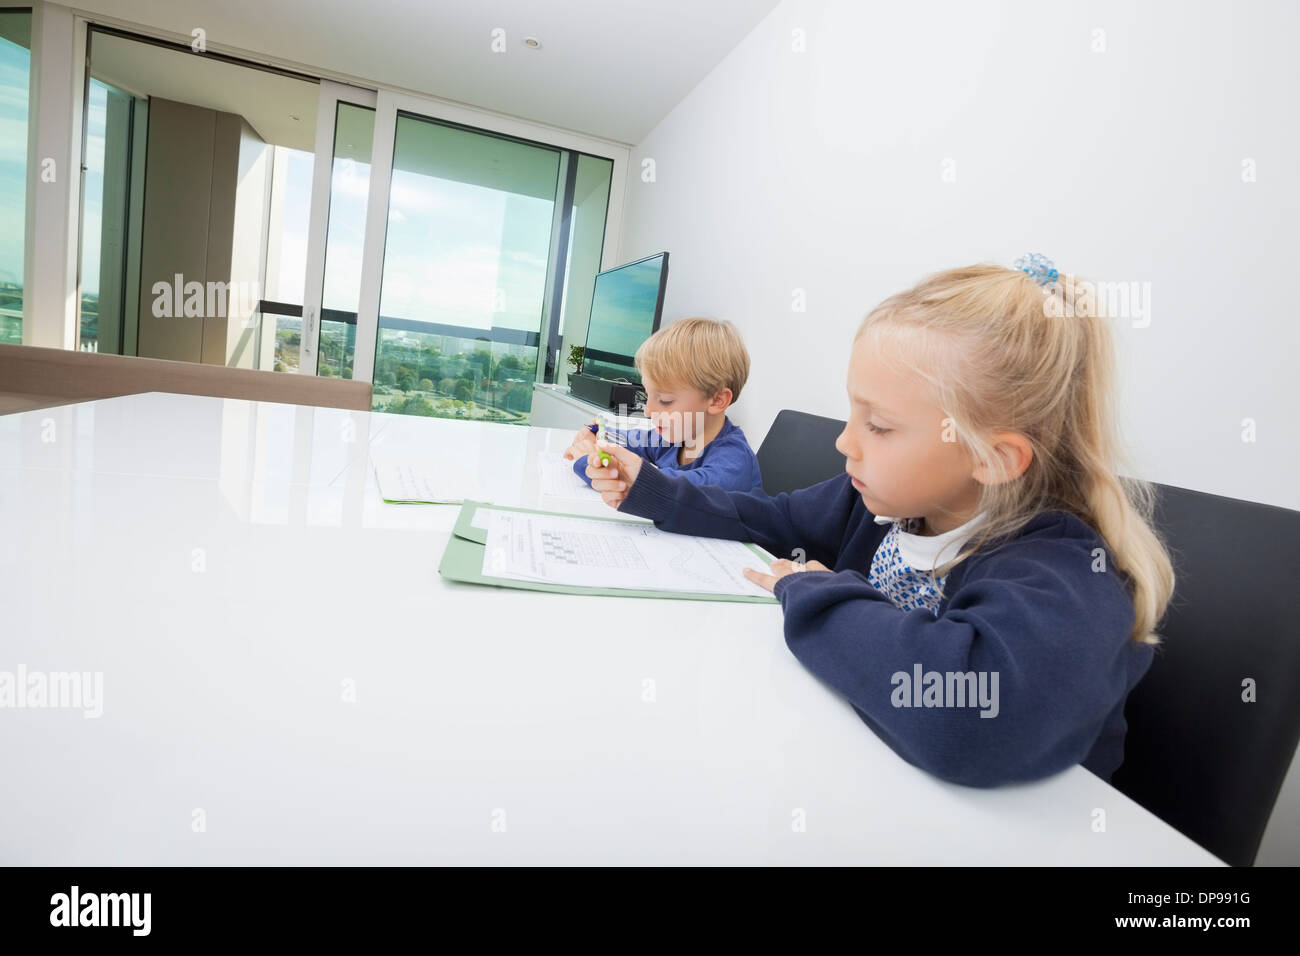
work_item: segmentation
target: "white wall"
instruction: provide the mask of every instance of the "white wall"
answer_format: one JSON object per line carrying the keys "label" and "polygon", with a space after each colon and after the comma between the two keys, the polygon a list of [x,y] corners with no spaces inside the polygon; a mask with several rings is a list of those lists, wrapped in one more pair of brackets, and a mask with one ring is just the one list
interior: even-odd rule
{"label": "white wall", "polygon": [[[1142,478],[1300,509],[1300,392],[1290,365],[1300,350],[1300,319],[1289,280],[1300,261],[1300,185],[1295,174],[1300,137],[1293,104],[1300,77],[1291,46],[1300,34],[1300,6],[1290,2],[989,2],[894,3],[785,0],[634,151],[622,258],[628,261],[667,247],[672,254],[664,321],[696,314],[733,319],[742,329],[753,358],[752,378],[733,416],[757,446],[777,410],[786,406],[843,418],[847,343],[870,307],[931,271],[978,261],[1011,262],[1025,251],[1042,251],[1064,270],[1096,280],[1150,282],[1150,325],[1116,322],[1123,371],[1123,427]],[[655,161],[655,182],[641,182],[636,174],[647,156]],[[1258,182],[1242,182],[1242,161],[1255,159]],[[807,312],[791,311],[794,289],[806,289]],[[807,52],[791,52],[795,28],[806,30]],[[1094,27],[1105,30],[1106,52],[1092,53]],[[1256,421],[1257,441],[1241,440],[1245,418]],[[944,160],[953,160],[956,182],[943,181]]]}
{"label": "white wall", "polygon": [[[1161,482],[1300,509],[1300,388],[1292,366],[1300,350],[1300,319],[1290,282],[1300,260],[1297,92],[1300,6],[1292,2],[995,2],[988,0],[906,3],[785,0],[663,120],[633,152],[622,258],[628,261],[665,248],[672,252],[665,322],[693,314],[732,319],[743,331],[753,359],[751,379],[732,416],[757,448],[777,411],[788,406],[843,419],[848,343],[863,315],[881,299],[935,270],[982,260],[1009,264],[1024,251],[1042,251],[1066,271],[1096,280],[1150,282],[1150,325],[1116,322],[1122,366],[1122,423],[1138,476]],[[1291,775],[1260,862],[1300,862],[1300,780]],[[645,158],[655,160],[654,183],[637,180]],[[806,290],[807,312],[791,311],[795,289]],[[1254,160],[1258,181],[1243,182],[1243,160]],[[1256,422],[1256,441],[1243,442],[1243,418]],[[796,29],[806,31],[806,52],[791,49]],[[1105,52],[1093,52],[1097,29],[1104,30]]]}

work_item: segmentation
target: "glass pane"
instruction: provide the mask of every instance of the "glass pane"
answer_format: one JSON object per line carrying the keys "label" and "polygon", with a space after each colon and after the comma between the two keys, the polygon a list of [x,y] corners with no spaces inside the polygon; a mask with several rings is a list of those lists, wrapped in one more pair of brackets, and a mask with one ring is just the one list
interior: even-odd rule
{"label": "glass pane", "polygon": [[612,160],[581,154],[578,159],[570,226],[570,240],[560,317],[561,347],[556,367],[555,381],[563,386],[580,365],[579,353],[573,351],[584,346],[590,314],[595,277],[600,270],[613,164]]}
{"label": "glass pane", "polygon": [[560,151],[449,126],[421,117],[398,115],[381,292],[373,408],[385,411],[527,424],[538,361],[560,164]]}
{"label": "glass pane", "polygon": [[[314,168],[314,153],[275,145],[273,149],[271,192],[263,300],[301,308],[306,266],[306,249],[310,215],[311,187]],[[300,316],[265,311],[260,319],[265,325],[274,322],[274,349],[270,364],[274,371],[298,372],[302,322]],[[266,368],[265,358],[260,356],[259,367]]]}
{"label": "glass pane", "polygon": [[23,265],[24,261],[28,96],[29,90],[31,13],[0,11],[0,344],[22,344]]}
{"label": "glass pane", "polygon": [[322,300],[321,330],[318,354],[318,375],[352,378],[361,277],[362,258],[368,200],[375,115],[374,109],[340,102],[336,115],[336,130]]}
{"label": "glass pane", "polygon": [[264,298],[275,302],[302,303],[306,261],[306,246],[309,223],[314,157],[312,153],[276,145],[274,149],[274,164],[272,176],[271,201]]}
{"label": "glass pane", "polygon": [[137,104],[143,109],[145,102],[92,76],[89,85],[86,119],[86,165],[83,194],[80,322],[79,349],[130,355],[134,350],[123,351],[128,342],[126,317],[138,314],[138,277],[129,269],[129,260],[138,266],[140,232],[139,203],[132,203],[132,187],[143,167],[144,126],[135,119]]}

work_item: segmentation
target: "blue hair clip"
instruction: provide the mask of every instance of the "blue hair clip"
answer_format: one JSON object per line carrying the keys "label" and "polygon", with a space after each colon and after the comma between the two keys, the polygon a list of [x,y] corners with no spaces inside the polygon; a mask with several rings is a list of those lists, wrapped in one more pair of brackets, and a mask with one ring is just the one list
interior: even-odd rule
{"label": "blue hair clip", "polygon": [[1026,273],[1041,286],[1046,286],[1056,281],[1060,275],[1051,260],[1039,253],[1028,253],[1015,261],[1015,268]]}

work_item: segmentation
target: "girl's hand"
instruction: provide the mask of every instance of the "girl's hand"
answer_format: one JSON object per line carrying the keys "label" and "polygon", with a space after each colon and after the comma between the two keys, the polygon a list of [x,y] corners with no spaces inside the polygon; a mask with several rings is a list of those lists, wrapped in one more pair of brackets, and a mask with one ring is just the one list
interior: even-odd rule
{"label": "girl's hand", "polygon": [[[574,460],[578,457],[590,454],[596,448],[596,437],[586,425],[575,436],[571,445],[563,452],[563,457],[568,460]],[[594,418],[590,424],[598,424]]]}
{"label": "girl's hand", "polygon": [[[586,474],[592,481],[592,487],[601,493],[604,502],[617,510],[639,473],[644,460],[639,455],[620,445],[602,441],[597,443],[597,449],[590,452]],[[606,451],[611,459],[608,467],[601,466],[599,451]]]}
{"label": "girl's hand", "polygon": [[807,571],[830,571],[834,570],[816,561],[810,561],[800,564],[791,561],[787,559],[779,559],[771,564],[771,574],[765,574],[750,568],[744,568],[743,572],[748,579],[756,583],[767,590],[772,591],[777,581],[789,574]]}

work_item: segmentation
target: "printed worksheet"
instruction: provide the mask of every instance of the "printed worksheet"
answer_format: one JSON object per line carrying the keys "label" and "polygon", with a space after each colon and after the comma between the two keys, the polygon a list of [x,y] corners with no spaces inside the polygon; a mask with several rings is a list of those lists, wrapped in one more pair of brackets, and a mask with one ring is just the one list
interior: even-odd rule
{"label": "printed worksheet", "polygon": [[632,524],[566,516],[479,509],[479,514],[486,510],[488,531],[482,571],[486,576],[573,586],[737,595],[770,596],[769,592],[744,577],[742,568],[749,567],[766,572],[770,565],[744,543],[676,534],[659,530],[651,524]]}

